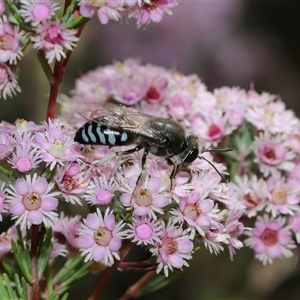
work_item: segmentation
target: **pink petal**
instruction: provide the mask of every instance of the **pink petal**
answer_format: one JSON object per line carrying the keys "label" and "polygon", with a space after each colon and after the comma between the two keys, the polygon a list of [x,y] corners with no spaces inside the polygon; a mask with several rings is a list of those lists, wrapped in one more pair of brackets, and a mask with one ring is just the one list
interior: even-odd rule
{"label": "pink petal", "polygon": [[19,201],[15,201],[11,203],[9,209],[10,213],[14,215],[18,216],[22,215],[25,211],[25,208],[22,202]]}
{"label": "pink petal", "polygon": [[154,206],[160,208],[164,207],[168,205],[170,200],[166,197],[158,196],[154,198],[153,203]]}
{"label": "pink petal", "polygon": [[41,209],[43,209],[45,211],[51,211],[56,209],[58,205],[58,200],[56,198],[50,197],[46,197],[42,199],[41,205]]}
{"label": "pink petal", "polygon": [[15,183],[15,189],[18,194],[23,196],[27,194],[29,191],[30,186],[29,183],[25,180],[21,178],[19,179],[17,179]]}
{"label": "pink petal", "polygon": [[157,9],[151,11],[150,16],[151,20],[154,22],[160,22],[162,20],[163,16],[163,10],[159,8],[155,8]]}
{"label": "pink petal", "polygon": [[266,249],[266,247],[264,243],[260,240],[256,240],[253,245],[253,249],[254,249],[256,253],[260,254],[265,253]]}
{"label": "pink petal", "polygon": [[120,238],[116,237],[115,237],[113,238],[112,238],[109,244],[109,249],[112,251],[117,251],[121,248],[122,244],[122,242]]}
{"label": "pink petal", "polygon": [[281,245],[277,244],[276,244],[272,246],[267,248],[267,254],[272,258],[279,258],[282,254],[283,247]]}
{"label": "pink petal", "polygon": [[186,172],[179,172],[176,176],[176,185],[178,185],[179,186],[184,184],[187,183],[190,178],[190,175]]}
{"label": "pink petal", "polygon": [[214,202],[211,200],[203,200],[199,202],[199,205],[202,211],[202,213],[206,214],[210,212],[212,209],[214,205]]}
{"label": "pink petal", "polygon": [[211,222],[211,218],[205,215],[202,215],[198,217],[196,221],[196,224],[201,227],[207,227],[209,226]]}
{"label": "pink petal", "polygon": [[169,229],[167,234],[169,238],[174,239],[175,239],[181,235],[183,230],[182,229],[181,227],[172,227],[170,230]]}
{"label": "pink petal", "polygon": [[87,218],[86,219],[86,226],[93,230],[97,230],[102,224],[101,225],[101,220],[99,218],[96,214],[88,214]]}
{"label": "pink petal", "polygon": [[93,246],[95,243],[94,237],[90,236],[92,235],[86,234],[82,234],[84,235],[80,235],[76,240],[78,247],[83,249],[87,249]]}
{"label": "pink petal", "polygon": [[187,254],[191,253],[194,247],[193,242],[191,240],[187,239],[179,239],[178,238],[177,243],[178,241],[177,252],[182,253],[189,253]]}
{"label": "pink petal", "polygon": [[139,217],[143,216],[146,216],[148,214],[149,210],[149,208],[145,207],[138,207],[134,210],[133,214],[136,216],[141,216]]}
{"label": "pink petal", "polygon": [[42,148],[46,148],[49,144],[46,139],[42,134],[36,134],[35,136],[35,140],[36,144]]}
{"label": "pink petal", "polygon": [[115,227],[116,222],[114,214],[110,214],[104,219],[104,223],[107,228],[108,229],[112,231]]}
{"label": "pink petal", "polygon": [[129,206],[130,204],[131,198],[132,196],[128,194],[125,194],[121,195],[120,199],[121,203],[125,206]]}
{"label": "pink petal", "polygon": [[35,211],[30,211],[28,214],[28,219],[30,223],[35,224],[41,224],[43,220],[43,216],[42,212],[41,212],[37,210],[33,210]]}
{"label": "pink petal", "polygon": [[173,267],[177,268],[181,268],[183,266],[183,262],[184,262],[182,258],[179,256],[175,254],[171,255],[169,255],[168,260],[168,261]]}
{"label": "pink petal", "polygon": [[43,194],[47,191],[48,185],[48,183],[46,179],[42,177],[38,177],[36,181],[34,182],[32,186],[33,190],[34,191],[41,195],[42,194]]}
{"label": "pink petal", "polygon": [[105,256],[107,251],[105,247],[101,247],[100,246],[96,247],[93,251],[92,256],[93,254],[93,259],[96,261],[102,261]]}
{"label": "pink petal", "polygon": [[149,182],[147,187],[149,190],[151,194],[157,194],[159,191],[161,187],[161,179],[159,178],[152,178]]}

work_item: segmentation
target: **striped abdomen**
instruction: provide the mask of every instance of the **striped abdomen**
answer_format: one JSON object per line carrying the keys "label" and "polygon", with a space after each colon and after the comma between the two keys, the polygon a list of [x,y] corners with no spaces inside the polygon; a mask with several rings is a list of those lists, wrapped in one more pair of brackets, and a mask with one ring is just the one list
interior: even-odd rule
{"label": "striped abdomen", "polygon": [[110,128],[97,122],[92,121],[84,124],[76,133],[74,140],[81,144],[94,144],[99,145],[116,146],[129,145],[134,143],[135,139],[135,135],[132,133]]}

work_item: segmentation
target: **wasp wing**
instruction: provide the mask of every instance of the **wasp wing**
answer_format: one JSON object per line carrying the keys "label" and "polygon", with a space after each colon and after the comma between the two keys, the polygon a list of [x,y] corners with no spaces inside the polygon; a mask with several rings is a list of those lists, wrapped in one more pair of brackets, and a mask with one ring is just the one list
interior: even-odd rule
{"label": "wasp wing", "polygon": [[147,126],[147,121],[157,117],[146,114],[127,106],[119,105],[109,105],[109,104],[102,107],[95,107],[95,109],[91,111],[87,114],[84,115],[89,119],[107,126],[113,129],[126,131],[131,132],[137,135],[143,136],[151,139],[155,142],[160,142],[162,137],[160,133],[154,130],[148,125]]}

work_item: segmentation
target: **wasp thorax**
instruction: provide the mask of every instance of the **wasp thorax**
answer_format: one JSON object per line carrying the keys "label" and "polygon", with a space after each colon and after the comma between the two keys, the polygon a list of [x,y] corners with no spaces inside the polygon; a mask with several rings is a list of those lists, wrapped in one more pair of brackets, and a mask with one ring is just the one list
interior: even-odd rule
{"label": "wasp thorax", "polygon": [[146,122],[146,125],[150,127],[155,132],[159,133],[160,137],[160,143],[152,143],[150,140],[150,152],[155,155],[160,156],[166,156],[179,154],[183,149],[185,145],[185,132],[182,126],[178,123],[170,119],[154,118]]}

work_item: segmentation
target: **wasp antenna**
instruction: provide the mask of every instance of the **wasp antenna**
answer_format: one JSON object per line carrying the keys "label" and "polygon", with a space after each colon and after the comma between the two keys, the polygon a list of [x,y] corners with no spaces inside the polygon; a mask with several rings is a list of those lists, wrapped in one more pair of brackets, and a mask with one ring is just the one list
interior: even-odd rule
{"label": "wasp antenna", "polygon": [[219,148],[217,149],[211,149],[203,150],[202,153],[207,152],[227,152],[232,151],[235,149],[233,148]]}
{"label": "wasp antenna", "polygon": [[227,182],[226,178],[222,175],[214,165],[213,163],[208,160],[204,157],[203,156],[199,156],[197,157],[204,160],[211,165],[218,174],[223,180],[223,181]]}

